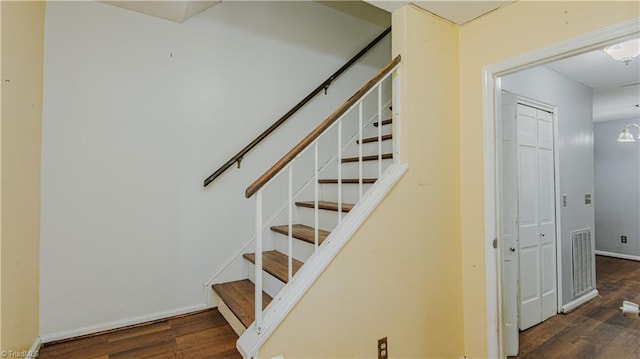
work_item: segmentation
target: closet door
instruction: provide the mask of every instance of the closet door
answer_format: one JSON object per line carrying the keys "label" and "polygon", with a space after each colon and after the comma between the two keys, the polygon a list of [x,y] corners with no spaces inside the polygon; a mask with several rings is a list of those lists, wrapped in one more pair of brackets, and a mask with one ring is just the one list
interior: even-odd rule
{"label": "closet door", "polygon": [[517,127],[518,153],[518,213],[519,261],[519,310],[520,318],[519,329],[524,330],[556,314],[556,301],[555,208],[553,128],[553,117],[551,113],[518,103]]}

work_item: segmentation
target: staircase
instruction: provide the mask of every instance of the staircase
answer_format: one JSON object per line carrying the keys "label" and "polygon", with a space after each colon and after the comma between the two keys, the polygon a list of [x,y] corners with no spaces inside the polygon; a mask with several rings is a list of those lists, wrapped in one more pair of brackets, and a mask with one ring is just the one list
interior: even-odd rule
{"label": "staircase", "polygon": [[[256,197],[256,224],[255,251],[240,254],[247,270],[243,279],[211,285],[219,310],[240,337],[237,346],[244,358],[254,358],[267,337],[320,274],[377,204],[406,170],[406,165],[399,164],[397,146],[394,135],[397,131],[398,111],[392,114],[393,94],[399,78],[397,71],[400,60],[399,56],[384,68],[288,153],[246,189],[246,198]],[[263,191],[278,186],[278,178],[287,190],[273,189],[274,193],[283,193],[282,198],[266,195],[269,202],[266,208],[263,202]],[[335,147],[331,154],[325,156],[319,152],[319,147]],[[307,179],[301,184],[295,184],[294,179]],[[283,202],[280,208],[272,202]],[[265,210],[270,217],[265,220]]]}
{"label": "staircase", "polygon": [[[221,311],[223,315],[232,325],[238,335],[242,335],[246,329],[254,322],[255,294],[255,286],[248,278],[243,280],[211,285],[217,296],[218,302],[225,306],[229,309]],[[284,285],[288,283],[288,255],[275,250],[263,251],[263,260],[262,264],[264,273]],[[315,246],[315,227],[303,224],[292,224],[291,233],[298,245]],[[337,213],[339,209],[339,202],[325,201],[318,201],[318,209],[325,212]],[[392,119],[382,121],[385,134],[381,136],[384,143],[392,139],[391,129]],[[289,225],[271,225],[270,230],[287,238],[289,234]],[[297,208],[316,209],[315,200],[294,202]],[[377,166],[379,159],[378,153],[362,156],[362,161],[372,163]],[[318,228],[318,244],[321,245],[331,232]],[[331,185],[337,188],[339,179],[334,177],[329,179],[320,179],[317,183]],[[360,156],[341,158],[342,165],[348,165],[359,162]],[[393,153],[382,153],[383,169],[389,164],[393,157]],[[292,271],[294,275],[305,264],[294,257]],[[242,256],[250,264],[255,266],[255,253],[246,253]],[[360,184],[360,178],[342,178],[342,184]],[[263,290],[262,299],[264,309],[273,298]],[[342,213],[346,214],[353,209],[354,203],[342,203]],[[378,142],[378,137],[363,138],[362,143],[369,143]],[[362,178],[363,184],[373,184],[378,178]],[[357,188],[343,188],[343,191],[353,191]],[[378,127],[378,121],[371,126]],[[242,326],[237,325],[238,321]]]}

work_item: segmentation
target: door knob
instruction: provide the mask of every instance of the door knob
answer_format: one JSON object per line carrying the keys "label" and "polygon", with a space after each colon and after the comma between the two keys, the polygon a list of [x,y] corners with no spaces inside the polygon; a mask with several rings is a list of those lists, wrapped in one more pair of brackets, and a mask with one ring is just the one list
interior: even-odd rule
{"label": "door knob", "polygon": [[510,251],[513,252],[515,252],[515,248],[514,247],[510,247]]}

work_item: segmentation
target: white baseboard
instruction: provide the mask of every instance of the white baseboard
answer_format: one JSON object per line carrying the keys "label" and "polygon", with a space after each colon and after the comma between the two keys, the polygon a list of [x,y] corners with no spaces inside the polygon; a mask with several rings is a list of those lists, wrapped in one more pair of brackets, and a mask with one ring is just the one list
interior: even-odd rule
{"label": "white baseboard", "polygon": [[198,311],[211,307],[205,304],[199,304],[197,305],[180,308],[173,310],[134,317],[93,325],[80,328],[49,333],[44,333],[39,336],[40,343],[47,343],[96,333],[144,323]]}
{"label": "white baseboard", "polygon": [[27,353],[25,357],[27,359],[36,359],[39,355],[39,351],[41,347],[42,343],[41,337],[39,335],[34,341],[32,345]]}
{"label": "white baseboard", "polygon": [[590,300],[598,296],[599,294],[598,290],[594,289],[593,290],[586,294],[578,298],[577,298],[566,304],[561,307],[561,312],[566,314],[574,310],[580,306],[584,304]]}
{"label": "white baseboard", "polygon": [[640,261],[640,256],[637,256],[625,254],[603,251],[596,250],[594,254],[599,255],[605,256],[618,258],[625,259],[629,260]]}

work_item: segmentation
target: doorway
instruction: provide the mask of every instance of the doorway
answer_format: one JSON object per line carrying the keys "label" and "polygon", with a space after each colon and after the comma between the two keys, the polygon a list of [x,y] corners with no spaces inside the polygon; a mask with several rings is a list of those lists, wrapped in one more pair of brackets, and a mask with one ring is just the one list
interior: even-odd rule
{"label": "doorway", "polygon": [[[501,225],[499,215],[503,209],[500,205],[499,169],[499,160],[501,156],[499,138],[501,127],[499,121],[500,99],[502,87],[500,81],[501,77],[555,60],[601,48],[621,41],[637,34],[636,22],[630,22],[579,37],[567,42],[549,47],[506,61],[486,67],[483,71],[483,90],[484,94],[483,105],[485,109],[484,121],[485,147],[484,157],[485,207],[487,209],[485,219],[487,242],[494,240],[494,246],[486,249],[487,273],[487,307],[489,318],[497,318],[497,323],[504,323],[505,319],[501,310],[505,293],[502,282],[503,251],[492,248],[505,248],[504,238],[499,236],[498,229]],[[488,325],[488,341],[490,348],[496,343],[496,354],[500,357],[506,357],[506,347],[503,338],[503,327],[499,324],[496,329],[489,320]],[[557,265],[562,268],[562,256],[570,252],[569,241],[559,245]],[[577,202],[579,200],[590,201],[590,193],[570,197]],[[564,289],[560,287],[565,278],[560,278],[557,296],[562,299]],[[566,304],[568,310],[580,304],[580,301]],[[563,193],[557,191],[557,198],[564,198]]]}

